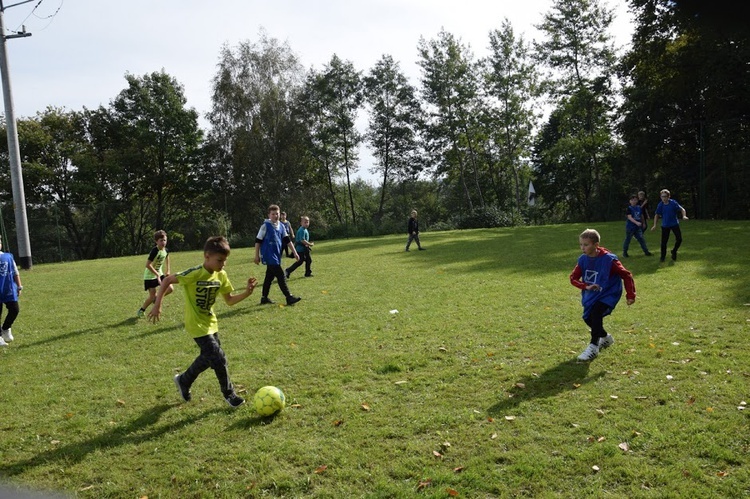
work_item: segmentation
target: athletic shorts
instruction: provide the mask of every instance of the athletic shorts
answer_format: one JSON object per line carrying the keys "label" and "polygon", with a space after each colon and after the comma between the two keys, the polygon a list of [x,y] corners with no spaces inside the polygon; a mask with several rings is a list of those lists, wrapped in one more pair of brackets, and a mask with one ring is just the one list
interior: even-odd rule
{"label": "athletic shorts", "polygon": [[[158,279],[154,278],[155,279],[144,280],[144,290],[148,291],[150,289],[154,288],[158,288],[160,285]],[[163,279],[167,277],[167,275],[163,275],[162,278]]]}

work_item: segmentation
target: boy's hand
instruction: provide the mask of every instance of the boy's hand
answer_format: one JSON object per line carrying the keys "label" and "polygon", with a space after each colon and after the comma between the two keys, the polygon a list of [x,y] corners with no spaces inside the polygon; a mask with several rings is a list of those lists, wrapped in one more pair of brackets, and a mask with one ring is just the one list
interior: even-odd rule
{"label": "boy's hand", "polygon": [[588,286],[587,285],[586,289],[592,291],[599,291],[601,290],[601,286],[597,284],[592,284]]}
{"label": "boy's hand", "polygon": [[148,315],[148,320],[153,323],[155,324],[155,323],[159,322],[161,313],[161,307],[152,307],[152,308]]}
{"label": "boy's hand", "polygon": [[250,279],[249,277],[247,284],[247,288],[246,288],[250,295],[252,293],[257,284],[257,279],[252,277]]}
{"label": "boy's hand", "polygon": [[633,298],[629,298],[631,299],[627,299],[626,302],[628,306],[632,305],[635,301],[635,299]]}
{"label": "boy's hand", "polygon": [[257,265],[261,264],[260,263],[260,257],[258,256],[257,255],[254,259],[254,263]]}

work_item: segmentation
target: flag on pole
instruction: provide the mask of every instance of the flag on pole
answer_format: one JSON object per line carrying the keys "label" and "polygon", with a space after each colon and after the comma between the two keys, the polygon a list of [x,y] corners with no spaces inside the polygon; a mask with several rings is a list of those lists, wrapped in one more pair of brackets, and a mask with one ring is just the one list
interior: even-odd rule
{"label": "flag on pole", "polygon": [[535,205],[535,202],[536,192],[534,188],[533,184],[530,180],[529,184],[528,193],[528,205],[531,206]]}

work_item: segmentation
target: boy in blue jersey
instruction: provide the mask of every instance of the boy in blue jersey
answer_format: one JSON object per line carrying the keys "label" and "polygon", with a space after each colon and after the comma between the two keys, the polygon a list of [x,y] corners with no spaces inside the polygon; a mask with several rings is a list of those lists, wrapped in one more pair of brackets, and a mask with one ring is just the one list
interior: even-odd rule
{"label": "boy in blue jersey", "polygon": [[285,272],[285,276],[288,280],[292,272],[304,263],[305,265],[305,277],[312,277],[311,268],[312,261],[310,252],[312,247],[314,246],[314,243],[310,241],[310,237],[308,228],[311,220],[306,216],[302,216],[300,220],[300,225],[296,235],[296,243],[295,245],[297,252],[300,256],[300,260],[291,265]]}
{"label": "boy in blue jersey", "polygon": [[629,257],[628,252],[629,245],[632,237],[636,238],[646,256],[651,256],[643,236],[643,229],[645,222],[643,218],[642,207],[638,204],[639,200],[638,195],[630,195],[630,200],[629,205],[626,210],[626,237],[623,246],[623,257]]}
{"label": "boy in blue jersey", "polygon": [[0,313],[3,303],[7,310],[7,314],[2,324],[2,329],[0,333],[0,347],[5,347],[14,340],[12,333],[11,328],[19,313],[18,299],[23,288],[13,254],[2,252],[2,241],[0,238]]}
{"label": "boy in blue jersey", "polygon": [[614,343],[614,338],[603,328],[603,318],[611,313],[621,298],[623,283],[626,291],[626,300],[628,305],[634,304],[636,296],[635,286],[632,274],[624,268],[616,256],[605,248],[599,246],[600,236],[596,230],[586,229],[579,237],[579,243],[582,253],[570,277],[571,284],[580,289],[582,294],[583,320],[591,329],[591,340],[588,346],[577,358],[582,361],[592,360],[598,356],[600,349],[606,349]]}
{"label": "boy in blue jersey", "polygon": [[660,191],[660,201],[655,211],[652,232],[656,227],[660,216],[662,218],[661,249],[661,262],[665,261],[670,231],[675,233],[675,244],[671,252],[671,259],[677,261],[677,252],[682,243],[682,237],[677,214],[681,213],[683,220],[688,220],[685,209],[675,200],[671,198],[670,190],[664,189]]}
{"label": "boy in blue jersey", "polygon": [[289,247],[298,262],[300,257],[290,239],[285,227],[280,221],[280,208],[276,205],[270,205],[268,213],[269,217],[261,226],[256,237],[254,262],[257,266],[262,261],[266,268],[266,273],[262,289],[261,304],[270,304],[274,303],[268,296],[272,282],[275,278],[282,292],[286,296],[287,305],[293,305],[302,299],[292,295],[287,285],[285,273],[281,265],[282,251],[282,246]]}
{"label": "boy in blue jersey", "polygon": [[[164,277],[170,274],[170,262],[168,253],[166,249],[167,239],[167,233],[163,230],[159,230],[154,233],[155,246],[151,251],[147,259],[144,272],[144,290],[148,291],[149,295],[137,312],[137,317],[143,317],[148,306],[155,302],[156,297],[156,293],[159,288]],[[173,287],[171,286],[166,289],[167,295],[173,291]],[[166,273],[162,270],[166,267]]]}

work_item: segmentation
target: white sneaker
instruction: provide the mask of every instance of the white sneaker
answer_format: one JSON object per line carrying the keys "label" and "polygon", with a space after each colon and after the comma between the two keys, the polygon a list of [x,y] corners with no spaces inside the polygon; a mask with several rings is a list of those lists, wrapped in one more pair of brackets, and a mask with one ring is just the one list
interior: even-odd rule
{"label": "white sneaker", "polygon": [[6,329],[8,330],[2,330],[0,334],[3,340],[8,343],[13,341],[14,339],[13,334],[12,336],[11,328]]}
{"label": "white sneaker", "polygon": [[7,347],[8,345],[2,337],[0,337],[0,347]]}
{"label": "white sneaker", "polygon": [[615,341],[612,335],[608,334],[607,336],[599,339],[599,345],[598,343],[599,350],[605,349],[609,347],[614,344]]}
{"label": "white sneaker", "polygon": [[583,361],[588,361],[592,360],[598,356],[599,351],[599,347],[590,343],[589,343],[586,349],[578,356],[578,360]]}

